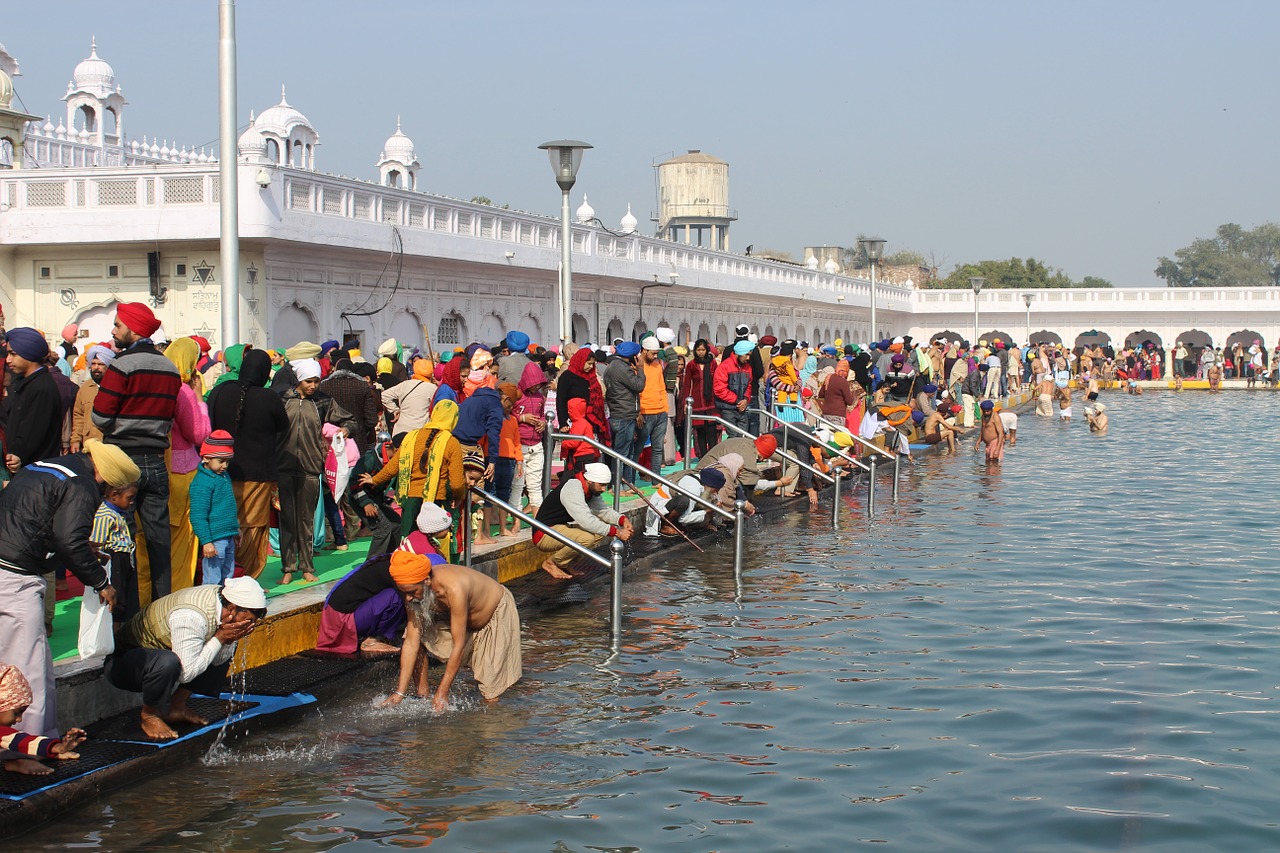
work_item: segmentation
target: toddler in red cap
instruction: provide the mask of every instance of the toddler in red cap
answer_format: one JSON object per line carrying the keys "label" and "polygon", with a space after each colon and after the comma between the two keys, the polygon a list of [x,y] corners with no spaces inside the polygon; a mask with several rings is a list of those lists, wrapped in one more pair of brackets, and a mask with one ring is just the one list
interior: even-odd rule
{"label": "toddler in red cap", "polygon": [[216,430],[210,434],[201,447],[202,461],[190,486],[190,519],[200,550],[203,584],[218,584],[234,577],[236,543],[239,533],[237,507],[228,468],[234,453],[234,438],[224,430]]}

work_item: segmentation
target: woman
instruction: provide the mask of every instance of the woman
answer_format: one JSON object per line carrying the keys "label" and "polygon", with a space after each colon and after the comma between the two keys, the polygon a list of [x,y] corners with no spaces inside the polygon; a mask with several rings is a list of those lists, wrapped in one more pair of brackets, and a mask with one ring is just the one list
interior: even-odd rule
{"label": "woman", "polygon": [[572,356],[567,369],[559,376],[556,391],[557,420],[562,429],[569,424],[568,400],[580,398],[586,401],[586,417],[595,429],[597,440],[606,445],[611,445],[611,432],[606,414],[603,393],[596,371],[596,364],[593,352],[586,348],[580,348]]}
{"label": "woman", "polygon": [[214,387],[231,382],[238,381],[245,353],[253,348],[246,344],[236,344],[225,349],[221,358],[224,368],[220,375],[218,375],[209,388],[202,396],[206,399]]}
{"label": "woman", "polygon": [[359,483],[383,489],[394,477],[401,510],[400,534],[403,539],[413,531],[422,504],[428,500],[441,505],[462,495],[465,483],[461,443],[451,434],[457,424],[459,408],[452,400],[441,400],[434,407],[431,418],[423,428],[405,434],[397,450],[375,476],[362,476]]}
{"label": "woman", "polygon": [[[781,420],[788,422],[804,422],[804,412],[796,406],[800,400],[800,392],[801,382],[794,361],[796,341],[789,338],[780,344],[777,354],[773,356],[770,362],[771,373],[769,387],[774,395],[775,413]],[[847,371],[847,363],[842,358],[840,363],[845,364]]]}
{"label": "woman", "polygon": [[176,367],[181,379],[170,436],[169,487],[169,515],[171,550],[171,575],[173,592],[200,583],[195,576],[197,563],[197,543],[191,526],[189,488],[201,461],[199,448],[210,433],[210,419],[203,397],[202,378],[195,368],[201,352],[199,344],[188,336],[174,340],[163,353]]}
{"label": "woman", "polygon": [[[714,394],[714,377],[716,362],[709,340],[699,338],[695,343],[693,357],[686,366],[682,379],[679,393],[682,400],[692,399],[692,413],[700,415],[715,415]],[[718,441],[718,426],[714,422],[694,420],[692,428],[696,455],[700,459]]]}

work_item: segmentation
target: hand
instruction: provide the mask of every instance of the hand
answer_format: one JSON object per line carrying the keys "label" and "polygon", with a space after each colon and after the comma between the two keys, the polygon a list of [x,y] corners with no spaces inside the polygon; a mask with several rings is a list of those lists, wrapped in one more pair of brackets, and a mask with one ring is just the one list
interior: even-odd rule
{"label": "hand", "polygon": [[5,454],[5,465],[10,472],[16,472],[20,466],[20,458],[13,454]]}
{"label": "hand", "polygon": [[217,557],[217,547],[212,543],[207,543],[202,546],[202,556],[205,558],[213,558]]}
{"label": "hand", "polygon": [[80,452],[81,446],[78,442],[72,442],[69,448],[69,452],[73,454]]}
{"label": "hand", "polygon": [[756,512],[755,505],[748,501],[745,505],[744,509],[744,513],[748,516],[753,516]]}
{"label": "hand", "polygon": [[525,467],[522,461],[517,461],[515,476],[518,478],[524,476],[525,472]]}
{"label": "hand", "polygon": [[484,473],[484,479],[487,481],[493,479],[495,472],[495,463],[491,462],[486,466]]}
{"label": "hand", "polygon": [[369,486],[373,485],[373,480],[372,476],[366,473],[367,474],[361,474],[357,482],[359,486]]}
{"label": "hand", "polygon": [[70,728],[63,736],[60,743],[52,746],[51,753],[61,760],[71,760],[80,758],[79,754],[73,751],[87,738],[85,731],[79,728]]}
{"label": "hand", "polygon": [[739,401],[736,405],[737,410],[741,412],[746,411],[748,401],[745,399]]}
{"label": "hand", "polygon": [[401,703],[405,697],[400,692],[393,692],[377,706],[380,708],[389,707],[397,705]]}
{"label": "hand", "polygon": [[237,641],[250,633],[254,627],[255,621],[251,619],[221,624],[215,633],[214,638],[224,645]]}
{"label": "hand", "polygon": [[378,514],[378,507],[374,504],[368,504],[363,509],[364,515],[368,518],[375,518]]}
{"label": "hand", "polygon": [[620,527],[616,534],[617,538],[622,541],[625,542],[630,540],[634,534],[634,529],[629,527]]}
{"label": "hand", "polygon": [[433,697],[432,704],[432,710],[436,713],[442,713],[448,710],[448,700],[447,695],[443,696],[438,693]]}
{"label": "hand", "polygon": [[793,474],[783,478],[779,481],[779,485],[786,487],[796,480],[797,474]]}
{"label": "hand", "polygon": [[98,592],[100,602],[110,610],[114,610],[117,603],[117,592],[113,586],[108,585]]}

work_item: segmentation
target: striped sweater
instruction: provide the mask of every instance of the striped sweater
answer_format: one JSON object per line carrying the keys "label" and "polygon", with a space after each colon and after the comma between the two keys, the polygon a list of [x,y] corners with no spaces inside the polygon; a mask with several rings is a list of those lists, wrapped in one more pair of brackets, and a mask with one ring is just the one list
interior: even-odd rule
{"label": "striped sweater", "polygon": [[114,360],[105,373],[93,405],[92,420],[104,433],[106,443],[115,444],[129,454],[161,454],[169,447],[169,438],[181,380],[175,365],[163,355],[157,352],[147,339],[136,343]]}
{"label": "striped sweater", "polygon": [[25,756],[44,758],[52,756],[52,747],[62,742],[60,738],[52,738],[29,734],[8,726],[0,726],[0,750],[11,750]]}

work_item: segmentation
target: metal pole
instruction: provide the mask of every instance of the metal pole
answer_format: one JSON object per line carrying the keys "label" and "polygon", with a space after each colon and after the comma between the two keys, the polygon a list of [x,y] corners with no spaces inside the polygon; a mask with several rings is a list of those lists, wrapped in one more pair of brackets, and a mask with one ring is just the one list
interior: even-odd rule
{"label": "metal pole", "polygon": [[868,340],[874,340],[878,339],[876,331],[876,264],[872,260],[871,265],[870,304],[870,319],[871,331]]}
{"label": "metal pole", "polygon": [[618,457],[613,457],[613,508],[615,512],[619,511],[621,502],[622,463]]}
{"label": "metal pole", "polygon": [[464,547],[463,564],[469,568],[472,564],[472,542],[474,534],[472,530],[472,495],[470,489],[467,489],[464,501],[464,515],[460,526],[464,537]]}
{"label": "metal pole", "polygon": [[874,516],[875,504],[875,489],[876,457],[872,456],[869,461],[870,467],[870,471],[868,475],[868,516]]}
{"label": "metal pole", "polygon": [[693,398],[688,396],[685,401],[686,403],[685,424],[684,428],[685,438],[685,451],[683,461],[683,470],[688,470],[691,466],[690,459],[694,452],[693,435],[693,418],[692,416]]}
{"label": "metal pole", "polygon": [[610,544],[612,569],[611,612],[610,611],[612,648],[615,654],[620,651],[622,616],[623,555],[625,548],[624,544],[619,538],[614,538]]}
{"label": "metal pole", "polygon": [[572,238],[570,220],[570,192],[566,188],[562,193],[561,275],[560,312],[560,338],[562,346],[570,340],[572,335],[572,317],[571,300],[572,296],[571,273],[571,244]]}
{"label": "metal pole", "polygon": [[234,0],[219,0],[219,135],[220,248],[221,348],[241,342],[239,319],[240,312],[239,275],[237,149],[238,138],[236,120],[237,115],[235,14]]}
{"label": "metal pole", "polygon": [[893,473],[892,496],[893,503],[897,503],[899,499],[899,476],[901,455],[895,452]]}
{"label": "metal pole", "polygon": [[833,483],[833,491],[832,528],[834,530],[839,528],[840,490],[841,479],[840,472],[834,468],[835,477]]}
{"label": "metal pole", "polygon": [[978,342],[979,316],[979,304],[980,292],[974,292],[974,326],[973,337],[971,341],[971,348],[976,347]]}
{"label": "metal pole", "polygon": [[743,560],[743,550],[745,530],[745,500],[739,499],[735,501],[735,539],[734,570],[736,575],[741,573]]}
{"label": "metal pole", "polygon": [[549,422],[545,428],[543,437],[544,449],[544,465],[542,475],[542,488],[543,500],[551,492],[553,451],[555,442],[552,436],[553,430]]}

